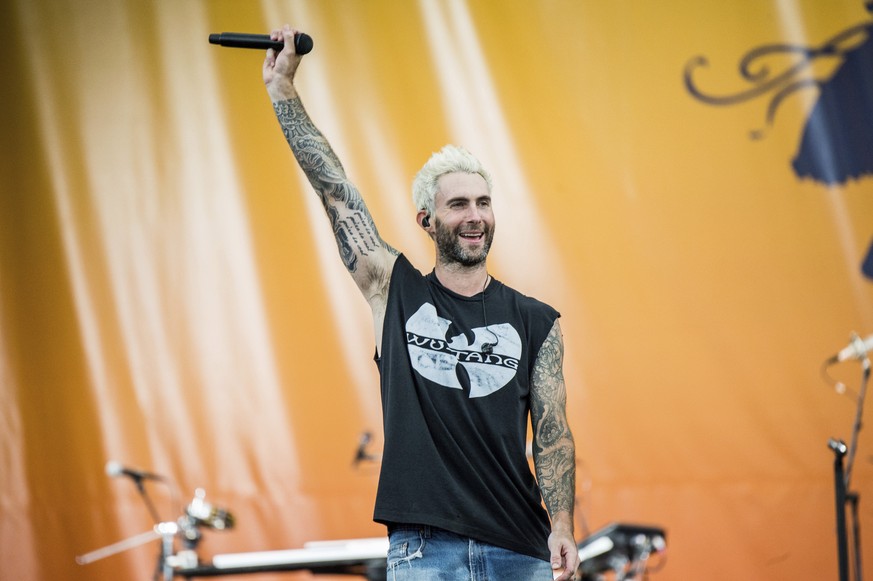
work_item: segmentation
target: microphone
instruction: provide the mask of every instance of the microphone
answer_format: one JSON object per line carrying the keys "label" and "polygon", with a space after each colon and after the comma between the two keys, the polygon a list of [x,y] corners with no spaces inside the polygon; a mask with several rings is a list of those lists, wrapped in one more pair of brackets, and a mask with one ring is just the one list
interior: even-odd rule
{"label": "microphone", "polygon": [[[272,48],[278,52],[284,48],[284,43],[270,38],[270,35],[264,34],[252,34],[242,33],[224,32],[209,35],[209,43],[226,47],[239,48],[246,48],[266,50]],[[295,50],[298,55],[304,55],[310,52],[313,47],[313,41],[310,36],[301,32],[295,34],[294,42]]]}
{"label": "microphone", "polygon": [[489,355],[493,353],[493,350],[496,345],[496,343],[490,343],[486,342],[481,345],[481,353]]}
{"label": "microphone", "polygon": [[367,452],[367,448],[372,438],[372,434],[369,432],[365,432],[361,434],[358,447],[355,454],[352,464],[356,467],[363,461],[370,461],[375,460],[375,457]]}
{"label": "microphone", "polygon": [[166,479],[159,475],[126,467],[116,461],[108,461],[105,467],[106,474],[111,477],[127,476],[139,483],[143,480],[150,480],[163,481]]}
{"label": "microphone", "polygon": [[873,334],[862,340],[858,335],[853,333],[849,345],[843,349],[838,353],[827,360],[827,364],[833,364],[845,361],[849,359],[863,359],[869,351],[873,350]]}

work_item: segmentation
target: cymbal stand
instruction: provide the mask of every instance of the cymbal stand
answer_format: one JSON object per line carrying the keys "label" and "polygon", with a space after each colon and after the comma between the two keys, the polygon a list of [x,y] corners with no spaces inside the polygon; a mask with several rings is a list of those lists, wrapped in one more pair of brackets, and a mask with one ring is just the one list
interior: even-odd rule
{"label": "cymbal stand", "polygon": [[[177,569],[189,569],[195,567],[199,561],[196,551],[197,545],[202,538],[202,534],[198,527],[199,523],[187,515],[182,517],[176,522],[160,523],[155,529],[161,534],[162,544],[155,576],[157,581],[158,571],[162,573],[164,581],[172,581]],[[182,537],[185,549],[175,553],[174,537],[178,535]]]}
{"label": "cymbal stand", "polygon": [[172,561],[172,557],[174,552],[174,540],[175,536],[179,531],[179,526],[175,523],[170,522],[157,524],[156,529],[161,534],[161,546],[155,573],[155,581],[158,581],[158,575],[162,574],[164,581],[172,581],[174,574]]}
{"label": "cymbal stand", "polygon": [[[234,518],[227,510],[212,506],[204,501],[205,492],[201,489],[197,489],[194,499],[177,521],[157,522],[152,529],[124,540],[76,557],[76,562],[80,565],[85,565],[156,540],[161,539],[159,554],[153,577],[153,581],[171,581],[174,577],[177,569],[187,570],[195,568],[199,561],[196,549],[202,537],[201,526],[217,530],[231,529],[234,524]],[[175,552],[175,538],[178,534],[181,538],[185,549]],[[146,502],[152,507],[148,510],[153,511],[152,503]]]}

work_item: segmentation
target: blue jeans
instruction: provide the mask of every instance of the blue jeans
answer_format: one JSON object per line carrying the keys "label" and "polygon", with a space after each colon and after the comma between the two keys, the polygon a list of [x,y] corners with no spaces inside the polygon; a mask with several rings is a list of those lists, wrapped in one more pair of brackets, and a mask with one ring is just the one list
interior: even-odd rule
{"label": "blue jeans", "polygon": [[392,528],[389,534],[389,545],[387,565],[387,581],[551,581],[553,577],[549,562],[468,538],[435,527],[412,525],[402,525]]}

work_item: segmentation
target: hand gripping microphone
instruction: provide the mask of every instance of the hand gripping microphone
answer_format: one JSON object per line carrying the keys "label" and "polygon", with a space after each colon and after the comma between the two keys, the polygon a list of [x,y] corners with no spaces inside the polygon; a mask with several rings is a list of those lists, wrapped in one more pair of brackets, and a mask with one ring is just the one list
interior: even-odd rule
{"label": "hand gripping microphone", "polygon": [[[272,48],[278,52],[284,48],[284,43],[270,38],[270,35],[262,34],[254,34],[226,32],[209,35],[209,42],[220,46],[236,48],[246,48],[266,50]],[[310,36],[301,32],[295,34],[294,42],[295,50],[298,55],[304,55],[310,52],[313,47],[313,41]]]}

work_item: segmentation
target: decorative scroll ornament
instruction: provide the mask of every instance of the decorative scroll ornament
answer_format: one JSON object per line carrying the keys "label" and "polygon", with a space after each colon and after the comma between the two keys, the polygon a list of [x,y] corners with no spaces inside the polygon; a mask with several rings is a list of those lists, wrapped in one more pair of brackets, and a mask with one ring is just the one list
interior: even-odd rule
{"label": "decorative scroll ornament", "polygon": [[[792,165],[798,177],[809,177],[830,185],[873,173],[873,39],[873,22],[866,22],[841,31],[818,47],[789,44],[769,44],[752,49],[739,61],[739,75],[749,86],[733,94],[717,95],[702,90],[695,78],[696,72],[710,64],[703,55],[691,59],[684,69],[684,81],[689,94],[708,105],[725,106],[746,102],[769,94],[765,127],[772,127],[777,110],[787,97],[801,89],[818,88],[819,96],[805,126],[801,143]],[[823,80],[815,78],[812,68],[815,61],[826,58],[843,60],[830,78]],[[787,63],[782,69],[774,70],[768,65],[781,56]],[[753,140],[765,136],[765,128],[749,131]]]}

